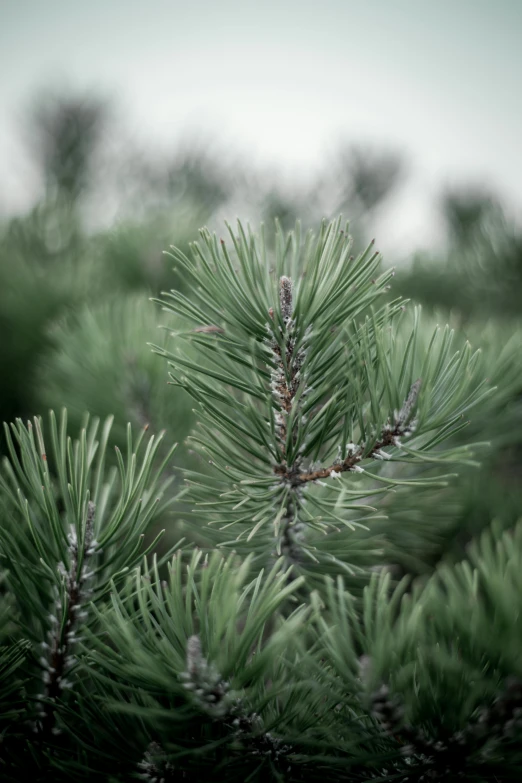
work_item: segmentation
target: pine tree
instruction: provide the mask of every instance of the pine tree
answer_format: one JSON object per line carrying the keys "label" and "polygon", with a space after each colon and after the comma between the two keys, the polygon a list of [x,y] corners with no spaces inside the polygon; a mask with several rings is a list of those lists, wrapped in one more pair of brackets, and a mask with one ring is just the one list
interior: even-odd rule
{"label": "pine tree", "polygon": [[[318,235],[276,232],[273,254],[263,238],[238,225],[224,241],[204,229],[190,256],[172,252],[191,293],[167,292],[160,303],[187,325],[167,344],[154,349],[169,361],[171,381],[194,399],[197,425],[191,440],[201,468],[185,470],[185,486],[176,499],[184,504],[186,523],[206,545],[178,542],[161,559],[143,536],[173,498],[164,477],[173,455],[143,429],[135,440],[129,428],[126,454],[116,453],[116,470],[106,458],[110,425],[86,424],[76,442],[68,436],[66,416],[7,428],[8,455],[0,481],[1,628],[0,755],[5,780],[43,780],[342,781],[517,780],[522,760],[522,682],[520,597],[522,585],[522,525],[507,531],[494,522],[471,546],[461,563],[442,563],[428,578],[397,577],[391,567],[398,547],[386,525],[400,526],[405,550],[418,532],[405,510],[437,497],[454,480],[453,465],[473,465],[483,446],[462,441],[469,410],[479,417],[494,396],[481,355],[467,345],[456,351],[452,330],[436,328],[426,344],[418,310],[387,296],[393,271],[385,272],[372,245],[353,259],[348,229],[338,221],[322,225]],[[395,514],[387,523],[384,512],[391,497]]]}

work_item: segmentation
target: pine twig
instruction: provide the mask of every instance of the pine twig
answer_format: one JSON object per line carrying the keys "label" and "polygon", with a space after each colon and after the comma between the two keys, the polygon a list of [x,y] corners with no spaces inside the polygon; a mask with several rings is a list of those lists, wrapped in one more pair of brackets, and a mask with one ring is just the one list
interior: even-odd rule
{"label": "pine twig", "polygon": [[[281,552],[291,564],[298,561],[301,548],[301,541],[303,526],[297,519],[297,514],[301,483],[298,479],[301,463],[301,457],[297,454],[289,465],[287,456],[288,420],[294,411],[295,399],[301,380],[301,369],[306,355],[303,347],[296,351],[296,341],[293,332],[294,324],[292,319],[293,307],[293,288],[291,279],[283,275],[279,283],[280,310],[284,327],[284,346],[282,350],[276,339],[272,339],[270,344],[276,367],[272,372],[271,388],[274,400],[279,409],[276,415],[276,435],[282,459],[281,463],[274,467],[274,473],[279,476],[283,485],[289,486],[290,492],[287,500],[286,511],[282,520],[279,544]],[[291,437],[294,446],[296,441],[296,433],[292,432]]]}
{"label": "pine twig", "polygon": [[504,692],[497,697],[491,706],[482,708],[475,719],[471,720],[465,728],[441,739],[434,739],[427,736],[423,730],[412,727],[404,722],[404,711],[399,701],[391,696],[388,688],[385,684],[371,696],[371,713],[378,721],[385,733],[401,743],[401,754],[411,763],[416,761],[427,768],[418,781],[443,780],[446,775],[464,777],[471,756],[475,756],[479,763],[487,759],[504,739],[511,738],[522,729],[522,682],[515,678],[507,680]]}
{"label": "pine twig", "polygon": [[71,688],[71,683],[65,678],[73,663],[71,649],[78,640],[76,634],[77,626],[86,618],[87,613],[82,606],[91,593],[85,586],[93,574],[87,568],[89,558],[96,553],[97,543],[94,539],[94,531],[95,503],[88,502],[83,542],[79,541],[76,529],[72,525],[68,536],[69,548],[69,569],[61,562],[57,567],[62,578],[65,589],[65,598],[56,590],[55,613],[50,614],[51,628],[48,634],[49,642],[42,643],[43,650],[48,652],[40,660],[44,670],[43,678],[45,689],[39,713],[40,720],[35,729],[42,739],[48,738],[50,734],[59,734],[60,730],[56,726],[56,705],[64,689]]}
{"label": "pine twig", "polygon": [[186,671],[181,675],[185,688],[192,693],[195,705],[214,720],[219,720],[232,731],[233,738],[246,746],[250,754],[268,756],[274,761],[290,753],[290,748],[264,729],[260,716],[245,709],[244,703],[231,692],[229,683],[225,681],[213,665],[209,663],[203,655],[199,636],[193,635],[188,639],[187,646]]}
{"label": "pine twig", "polygon": [[346,471],[358,472],[362,469],[357,464],[364,459],[374,458],[384,460],[390,457],[383,449],[390,446],[400,446],[400,438],[410,436],[415,430],[415,421],[410,421],[412,413],[416,403],[421,384],[421,379],[417,379],[411,387],[408,395],[400,411],[396,412],[393,425],[388,422],[383,429],[378,440],[366,454],[364,449],[354,444],[348,444],[348,456],[341,462],[337,462],[330,466],[306,473],[301,473],[295,478],[296,484],[300,485],[330,477],[334,478]]}

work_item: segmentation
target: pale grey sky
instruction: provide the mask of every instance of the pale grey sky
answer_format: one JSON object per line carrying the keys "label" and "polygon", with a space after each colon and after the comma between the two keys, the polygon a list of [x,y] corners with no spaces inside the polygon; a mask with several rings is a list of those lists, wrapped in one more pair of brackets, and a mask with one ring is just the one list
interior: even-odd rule
{"label": "pale grey sky", "polygon": [[398,248],[421,245],[435,237],[437,228],[432,219],[434,197],[442,184],[466,181],[488,184],[502,195],[513,212],[522,212],[522,97],[522,0],[255,0],[89,0],[0,0],[0,175],[4,184],[1,202],[21,206],[28,197],[29,167],[19,131],[21,111],[36,89],[52,82],[97,89],[115,98],[128,122],[128,131],[150,144],[165,147],[190,133],[204,133],[260,163],[271,162],[301,172],[321,164],[339,141],[367,141],[404,151],[412,163],[409,183],[384,219],[383,228]]}

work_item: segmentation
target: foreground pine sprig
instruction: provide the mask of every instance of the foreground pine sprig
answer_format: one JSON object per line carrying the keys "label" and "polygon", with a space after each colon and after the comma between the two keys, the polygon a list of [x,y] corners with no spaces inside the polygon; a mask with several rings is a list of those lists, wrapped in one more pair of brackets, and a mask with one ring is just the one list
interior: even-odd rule
{"label": "foreground pine sprig", "polygon": [[[150,523],[171,501],[162,498],[170,482],[161,475],[165,464],[156,464],[161,438],[150,438],[146,448],[142,447],[145,431],[134,441],[129,429],[126,459],[118,454],[119,469],[105,472],[106,450],[112,421],[108,420],[99,434],[99,421],[88,422],[75,443],[67,433],[67,418],[64,412],[59,423],[51,412],[47,429],[38,417],[25,425],[20,421],[5,430],[10,459],[4,461],[0,475],[0,495],[2,506],[2,524],[0,528],[0,566],[5,574],[5,584],[13,600],[9,608],[10,638],[17,650],[27,650],[17,669],[18,684],[11,689],[25,694],[25,700],[20,700],[16,719],[3,726],[6,747],[22,753],[24,747],[39,747],[43,755],[36,757],[31,774],[44,773],[50,748],[69,730],[67,712],[77,698],[77,690],[81,675],[82,645],[87,629],[96,623],[91,604],[102,606],[108,594],[157,542],[157,538],[145,546],[142,541]],[[28,754],[29,769],[34,754]],[[169,448],[167,461],[174,451]]]}
{"label": "foreground pine sprig", "polygon": [[[98,726],[113,726],[123,716],[138,715],[144,729],[142,756],[136,763],[139,770],[150,764],[151,742],[156,766],[178,773],[194,770],[199,758],[200,779],[211,779],[216,766],[240,777],[257,770],[269,777],[298,763],[297,749],[285,740],[298,717],[294,714],[293,701],[312,689],[307,676],[293,683],[289,676],[297,651],[294,640],[310,618],[308,607],[300,606],[284,618],[278,616],[281,608],[302,585],[302,578],[289,584],[281,559],[269,572],[252,573],[251,557],[242,562],[234,554],[225,559],[215,552],[209,558],[197,550],[186,560],[181,549],[169,565],[168,580],[161,580],[156,564],[145,566],[119,598],[113,597],[112,608],[98,616],[104,632],[88,642],[94,666],[85,690],[110,696],[98,709],[93,703],[91,720]],[[108,751],[92,744],[92,757]],[[195,748],[194,759],[187,758],[187,748]],[[136,600],[142,609],[136,613]],[[273,623],[271,634],[265,631]]]}
{"label": "foreground pine sprig", "polygon": [[[176,334],[176,350],[155,349],[169,360],[171,379],[196,399],[199,424],[191,443],[211,466],[210,471],[187,471],[187,499],[207,526],[209,540],[266,558],[284,556],[296,573],[335,572],[355,575],[376,556],[366,535],[365,552],[358,553],[357,530],[367,530],[376,509],[363,502],[401,486],[444,486],[450,477],[439,470],[426,475],[426,467],[470,461],[470,454],[460,446],[443,451],[439,444],[465,426],[464,414],[490,392],[481,376],[479,356],[466,345],[463,351],[452,352],[453,333],[437,329],[424,356],[418,351],[419,312],[408,315],[401,300],[383,303],[394,271],[380,272],[381,258],[370,245],[357,259],[350,256],[351,241],[339,222],[322,225],[319,236],[277,233],[275,259],[268,261],[263,231],[258,237],[238,223],[237,234],[229,228],[229,243],[203,230],[200,242],[192,244],[192,259],[174,249],[173,256],[194,287],[191,300],[174,290],[163,296],[162,307],[186,319],[191,328]],[[326,544],[331,534],[337,534],[336,547]]]}
{"label": "foreground pine sprig", "polygon": [[522,624],[520,613],[514,607],[522,579],[522,523],[510,533],[502,533],[496,524],[470,548],[469,558],[456,566],[442,564],[426,584],[412,585],[407,578],[391,593],[389,575],[374,575],[364,592],[362,613],[358,610],[353,597],[347,593],[342,578],[328,584],[326,604],[331,613],[326,621],[323,604],[315,597],[317,632],[324,661],[328,661],[332,689],[344,693],[345,706],[369,712],[376,728],[375,743],[382,743],[387,750],[380,769],[384,780],[405,779],[409,781],[448,780],[511,780],[510,774],[522,760],[522,667],[519,652]]}

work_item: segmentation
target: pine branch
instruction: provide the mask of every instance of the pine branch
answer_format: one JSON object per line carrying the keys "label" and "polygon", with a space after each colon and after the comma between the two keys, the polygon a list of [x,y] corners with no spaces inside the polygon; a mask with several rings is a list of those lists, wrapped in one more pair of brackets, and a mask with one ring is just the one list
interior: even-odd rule
{"label": "pine branch", "polygon": [[[169,360],[172,379],[196,400],[199,423],[191,442],[211,468],[211,473],[186,471],[187,499],[193,502],[192,512],[206,522],[210,541],[257,554],[264,562],[283,554],[294,575],[331,569],[360,578],[371,557],[369,546],[360,564],[335,547],[328,552],[324,535],[336,535],[348,553],[358,551],[349,542],[350,532],[362,527],[376,509],[363,501],[400,485],[445,486],[450,476],[426,472],[427,466],[470,460],[466,447],[442,452],[437,445],[462,426],[461,416],[487,393],[476,372],[477,356],[467,347],[459,354],[451,354],[452,333],[435,331],[425,356],[418,351],[419,314],[416,310],[400,334],[395,326],[405,307],[399,300],[378,308],[378,298],[387,292],[393,271],[378,274],[380,258],[371,245],[355,260],[349,254],[350,242],[339,221],[322,225],[318,238],[310,234],[303,243],[298,229],[287,237],[278,233],[272,267],[268,262],[263,233],[258,237],[238,224],[237,236],[230,230],[232,248],[203,229],[200,242],[192,246],[192,259],[175,251],[175,258],[193,283],[191,299],[171,290],[160,304],[192,322],[193,328],[179,336],[175,350],[155,349]],[[390,458],[395,472],[377,467]],[[360,324],[355,318],[367,314]]]}
{"label": "pine branch", "polygon": [[213,666],[209,665],[202,653],[200,637],[194,634],[188,639],[187,648],[186,671],[181,674],[185,688],[192,693],[195,704],[214,720],[218,720],[232,732],[233,738],[240,742],[248,753],[265,756],[275,761],[291,752],[291,748],[263,729],[263,724],[259,715],[248,711],[242,700],[230,693],[230,685]]}
{"label": "pine branch", "polygon": [[416,728],[404,722],[404,711],[396,697],[392,698],[387,686],[383,685],[371,697],[371,712],[387,735],[400,742],[400,753],[410,765],[418,765],[427,769],[417,778],[418,781],[443,780],[447,776],[466,778],[471,763],[477,765],[487,760],[504,739],[515,737],[522,729],[522,682],[516,678],[511,678],[506,684],[503,693],[497,696],[491,706],[482,708],[472,720],[462,729],[441,738],[431,738],[421,728]]}
{"label": "pine branch", "polygon": [[[276,552],[284,555],[289,565],[299,562],[301,553],[301,540],[304,527],[298,518],[299,502],[302,496],[300,489],[300,468],[302,460],[299,451],[288,461],[287,456],[287,443],[291,443],[293,454],[297,441],[297,428],[300,416],[300,405],[296,398],[301,382],[301,369],[307,353],[303,346],[296,349],[296,339],[294,335],[292,282],[288,277],[282,276],[279,283],[280,312],[283,325],[280,329],[281,346],[274,336],[270,342],[273,364],[271,387],[273,397],[278,411],[275,416],[275,429],[277,447],[282,459],[280,463],[274,467],[274,471],[280,478],[282,486],[288,488],[285,512],[280,523],[281,532],[276,545]],[[306,396],[307,390],[305,386],[301,394],[301,399]]]}
{"label": "pine branch", "polygon": [[[341,461],[337,461],[329,467],[317,469],[310,473],[300,473],[294,480],[295,485],[299,486],[308,482],[330,477],[337,478],[342,473],[347,471],[360,472],[358,465],[362,460],[371,458],[384,460],[390,457],[383,449],[389,446],[401,447],[401,439],[410,435],[415,431],[415,422],[409,420],[414,409],[422,380],[418,379],[412,386],[407,398],[399,412],[396,412],[393,425],[388,421],[382,431],[379,438],[369,449],[365,449],[364,445],[347,444],[346,448],[348,453],[347,457]],[[279,473],[279,467],[274,471]]]}
{"label": "pine branch", "polygon": [[[144,454],[140,449],[143,431],[134,443],[129,429],[127,459],[119,455],[120,475],[103,471],[111,421],[106,422],[97,440],[98,421],[83,429],[77,442],[67,436],[67,420],[64,412],[59,426],[51,412],[49,432],[45,433],[39,418],[25,425],[18,421],[7,433],[10,461],[5,460],[0,473],[0,488],[3,518],[0,528],[0,555],[6,571],[6,584],[13,599],[12,631],[9,644],[30,644],[34,652],[26,656],[20,668],[20,693],[24,695],[23,709],[13,702],[13,721],[0,729],[8,732],[6,771],[14,770],[28,741],[33,751],[23,759],[29,777],[51,774],[54,768],[81,755],[79,746],[71,743],[71,732],[85,708],[81,698],[82,680],[89,672],[81,667],[85,652],[85,634],[96,628],[97,613],[107,600],[108,592],[121,584],[128,569],[132,569],[148,550],[142,544],[144,532],[157,513],[162,511],[161,497],[168,482],[159,483],[164,467],[154,465],[161,439],[150,438]],[[27,736],[28,727],[36,734],[31,742]]]}
{"label": "pine branch", "polygon": [[[287,671],[298,629],[307,621],[308,613],[304,605],[276,623],[268,635],[265,628],[292,594],[302,586],[302,577],[288,584],[282,558],[268,574],[251,574],[251,559],[240,564],[236,556],[223,559],[217,552],[205,559],[201,551],[193,552],[185,565],[181,550],[169,566],[169,580],[162,584],[155,564],[131,580],[122,595],[114,596],[112,608],[100,615],[102,634],[88,636],[90,682],[85,694],[106,690],[110,682],[125,683],[124,699],[118,689],[110,700],[110,714],[101,710],[92,719],[105,725],[122,717],[136,714],[148,733],[163,749],[162,759],[190,776],[200,763],[211,765],[217,747],[228,768],[240,770],[289,766],[294,749],[285,737],[292,710],[284,707],[297,697]],[[182,605],[185,620],[179,617]]]}
{"label": "pine branch", "polygon": [[64,689],[72,688],[72,683],[66,676],[76,661],[71,650],[80,639],[77,635],[78,626],[86,620],[88,613],[84,606],[93,592],[86,587],[94,574],[89,563],[92,556],[96,554],[98,545],[94,538],[94,521],[96,506],[90,500],[87,505],[87,510],[82,540],[80,541],[75,527],[71,526],[68,538],[68,568],[61,561],[58,565],[58,570],[63,581],[63,589],[53,587],[56,597],[54,611],[49,616],[51,627],[48,633],[48,641],[41,644],[43,651],[48,654],[39,659],[44,669],[43,681],[45,685],[44,696],[40,697],[41,707],[39,714],[40,720],[35,729],[41,741],[48,741],[51,734],[62,733],[55,725],[55,715],[56,705]]}

